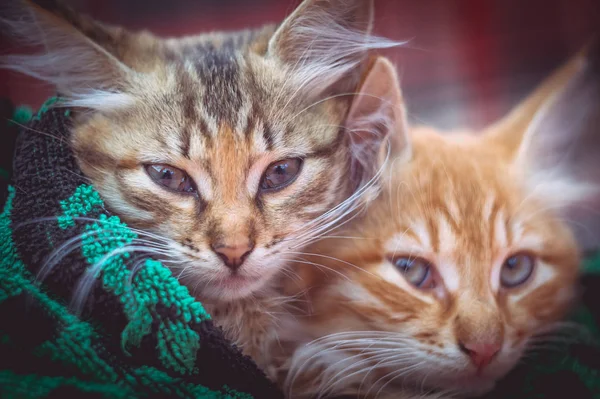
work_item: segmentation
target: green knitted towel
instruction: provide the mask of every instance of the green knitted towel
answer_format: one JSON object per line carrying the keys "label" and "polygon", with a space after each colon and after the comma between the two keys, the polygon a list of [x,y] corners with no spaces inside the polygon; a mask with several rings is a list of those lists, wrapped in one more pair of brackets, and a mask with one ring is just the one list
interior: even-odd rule
{"label": "green knitted towel", "polygon": [[[48,108],[57,99],[52,99],[32,120],[28,128],[21,129],[17,138],[12,178],[3,212],[0,216],[0,321],[0,398],[37,398],[223,398],[240,399],[281,397],[280,393],[251,360],[228,342],[204,309],[160,262],[118,251],[136,241],[138,235],[106,209],[99,195],[81,174],[67,145],[70,119],[69,110]],[[103,265],[95,274],[86,304],[76,312],[69,305],[80,277],[95,264]],[[133,272],[133,264],[140,266]]]}

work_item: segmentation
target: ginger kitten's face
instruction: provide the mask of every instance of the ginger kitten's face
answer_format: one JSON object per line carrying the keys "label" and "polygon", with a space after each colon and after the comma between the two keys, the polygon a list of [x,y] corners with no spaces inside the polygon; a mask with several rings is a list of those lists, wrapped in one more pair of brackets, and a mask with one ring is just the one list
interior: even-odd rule
{"label": "ginger kitten's face", "polygon": [[[407,145],[402,156],[389,164],[383,192],[359,220],[336,235],[348,237],[321,243],[310,250],[319,255],[309,260],[324,265],[335,274],[304,267],[300,272],[303,279],[300,289],[308,289],[310,318],[298,321],[293,332],[282,332],[296,342],[315,340],[298,348],[292,359],[287,384],[295,393],[316,392],[322,394],[349,393],[374,396],[381,392],[400,392],[404,390],[438,390],[461,394],[485,393],[518,362],[536,335],[556,328],[575,297],[579,260],[578,244],[557,210],[574,199],[582,199],[593,187],[570,178],[565,170],[552,170],[551,179],[534,165],[535,136],[515,141],[523,115],[513,114],[508,121],[480,134],[443,134],[429,128],[413,128],[406,137]],[[568,93],[567,99],[576,106],[599,108],[597,79],[577,87],[590,91]],[[549,125],[541,123],[522,135],[551,134]],[[586,142],[599,150],[598,131],[591,131],[595,140]],[[563,134],[578,134],[577,139],[585,139],[577,132],[566,129]],[[559,150],[563,156],[573,149],[562,146]],[[581,163],[574,171],[585,173]],[[583,103],[576,98],[577,93],[585,97]],[[545,144],[552,141],[553,136],[545,136]],[[572,114],[574,122],[581,115]],[[578,160],[586,158],[580,152]]]}
{"label": "ginger kitten's face", "polygon": [[[416,129],[413,135],[413,160],[395,169],[388,188],[360,222],[360,230],[346,230],[340,235],[365,237],[348,243],[342,241],[327,244],[336,249],[321,252],[357,266],[353,268],[336,262],[326,263],[330,267],[343,267],[346,277],[316,289],[312,297],[315,329],[319,335],[337,332],[350,332],[327,340],[323,353],[334,345],[359,359],[374,358],[356,366],[341,361],[335,368],[337,372],[348,366],[341,376],[372,368],[370,378],[395,377],[398,384],[423,383],[425,387],[476,392],[486,390],[515,365],[532,336],[560,319],[573,298],[579,260],[575,242],[563,224],[545,211],[544,202],[528,200],[519,178],[505,161],[481,140],[446,137]],[[364,379],[366,372],[356,374],[357,380]]]}
{"label": "ginger kitten's face", "polygon": [[[44,9],[30,2],[23,15],[6,24],[28,41],[44,43],[47,54],[5,57],[0,65],[44,79],[56,85],[69,106],[76,107],[71,144],[81,168],[110,208],[141,234],[143,250],[177,269],[177,274],[202,298],[235,299],[257,292],[297,249],[329,228],[353,205],[349,197],[362,180],[368,179],[369,157],[363,152],[359,162],[353,158],[353,125],[359,122],[348,115],[353,93],[368,64],[367,50],[396,44],[369,36],[372,20],[372,0],[306,0],[279,28],[267,27],[254,31],[219,33],[179,39],[160,39],[148,33],[132,33],[98,23],[57,6],[53,1],[44,2]],[[355,114],[369,121],[371,111],[354,108]],[[386,132],[368,141],[375,148],[384,139]]]}

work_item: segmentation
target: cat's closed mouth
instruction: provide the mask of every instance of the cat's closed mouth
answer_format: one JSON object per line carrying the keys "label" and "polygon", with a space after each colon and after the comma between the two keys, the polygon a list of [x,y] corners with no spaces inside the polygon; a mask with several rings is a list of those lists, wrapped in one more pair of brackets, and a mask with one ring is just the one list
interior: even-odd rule
{"label": "cat's closed mouth", "polygon": [[247,276],[243,276],[239,274],[234,274],[232,273],[226,277],[218,280],[215,283],[223,288],[231,289],[240,288],[244,287],[257,281],[259,278]]}

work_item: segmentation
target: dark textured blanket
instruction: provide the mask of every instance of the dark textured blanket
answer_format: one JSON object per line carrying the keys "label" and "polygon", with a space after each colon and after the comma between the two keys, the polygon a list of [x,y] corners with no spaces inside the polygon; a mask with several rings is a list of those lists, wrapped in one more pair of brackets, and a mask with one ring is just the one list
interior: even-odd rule
{"label": "dark textured blanket", "polygon": [[[165,397],[224,398],[280,398],[280,393],[254,364],[226,341],[200,303],[194,300],[163,265],[153,259],[137,259],[119,251],[135,239],[137,234],[104,208],[102,200],[78,170],[67,144],[69,111],[64,109],[47,110],[53,99],[22,129],[15,122],[5,126],[0,136],[0,179],[4,211],[0,217],[0,378],[0,398],[161,398]],[[585,266],[582,303],[572,317],[586,329],[552,341],[548,348],[532,354],[492,393],[491,398],[600,399],[600,256],[590,254]],[[78,281],[84,271],[101,260],[103,267],[96,272],[92,293],[78,314],[69,307]],[[13,168],[6,160],[15,145]],[[135,274],[130,270],[133,264],[142,265]],[[24,124],[26,116],[16,121]]]}
{"label": "dark textured blanket", "polygon": [[[11,186],[7,188],[4,211],[0,217],[0,364],[0,398],[66,398],[70,397],[141,398],[169,397],[186,398],[277,398],[281,395],[249,358],[244,356],[225,339],[204,309],[160,262],[150,259],[134,259],[127,253],[118,251],[136,238],[135,232],[104,208],[103,201],[80,173],[67,144],[69,110],[43,108],[27,127],[19,132],[16,143]],[[69,307],[79,279],[86,269],[100,261],[103,265],[94,276],[91,294],[78,313]],[[130,270],[133,263],[141,265],[135,274]]]}
{"label": "dark textured blanket", "polygon": [[487,399],[600,399],[600,253],[590,253],[586,258],[583,267],[581,304],[576,308],[570,318],[572,326],[550,337],[533,352],[526,354],[521,364],[506,378],[497,385],[497,390],[485,398]]}

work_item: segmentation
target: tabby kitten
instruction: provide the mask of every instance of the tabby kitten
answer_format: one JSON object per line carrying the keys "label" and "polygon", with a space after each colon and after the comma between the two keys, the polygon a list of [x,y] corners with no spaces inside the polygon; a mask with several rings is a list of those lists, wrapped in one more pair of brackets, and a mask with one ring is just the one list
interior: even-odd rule
{"label": "tabby kitten", "polygon": [[[355,88],[368,64],[368,50],[398,45],[393,42],[370,36],[373,14],[372,0],[306,0],[278,27],[268,26],[255,30],[209,34],[166,40],[146,32],[134,33],[80,16],[52,1],[18,3],[22,12],[2,20],[17,38],[45,49],[41,54],[4,56],[0,65],[53,83],[64,98],[62,105],[76,109],[71,145],[81,168],[110,208],[151,243],[145,251],[177,269],[177,274],[206,305],[237,343],[255,342],[253,334],[263,330],[263,320],[253,319],[250,327],[236,316],[252,313],[244,306],[255,306],[259,315],[263,306],[252,297],[268,289],[270,278],[305,244],[326,232],[354,206],[356,198],[368,188],[374,172],[369,165],[387,134],[369,109],[348,115]],[[377,133],[366,137],[352,137],[358,123]]]}
{"label": "tabby kitten", "polygon": [[384,191],[352,225],[335,234],[344,238],[325,240],[309,249],[316,254],[310,260],[325,267],[297,267],[302,280],[287,287],[290,294],[306,292],[303,312],[284,324],[281,337],[292,358],[283,368],[286,388],[291,397],[330,397],[343,394],[352,397],[418,398],[424,392],[452,393],[461,396],[485,393],[514,366],[537,335],[556,329],[576,295],[579,258],[578,245],[563,216],[599,192],[600,168],[597,153],[600,147],[600,63],[578,56],[556,73],[505,118],[478,134],[467,132],[442,133],[430,127],[405,127],[402,99],[393,67],[385,61],[377,71],[381,97],[395,105],[394,160],[386,166]]}

